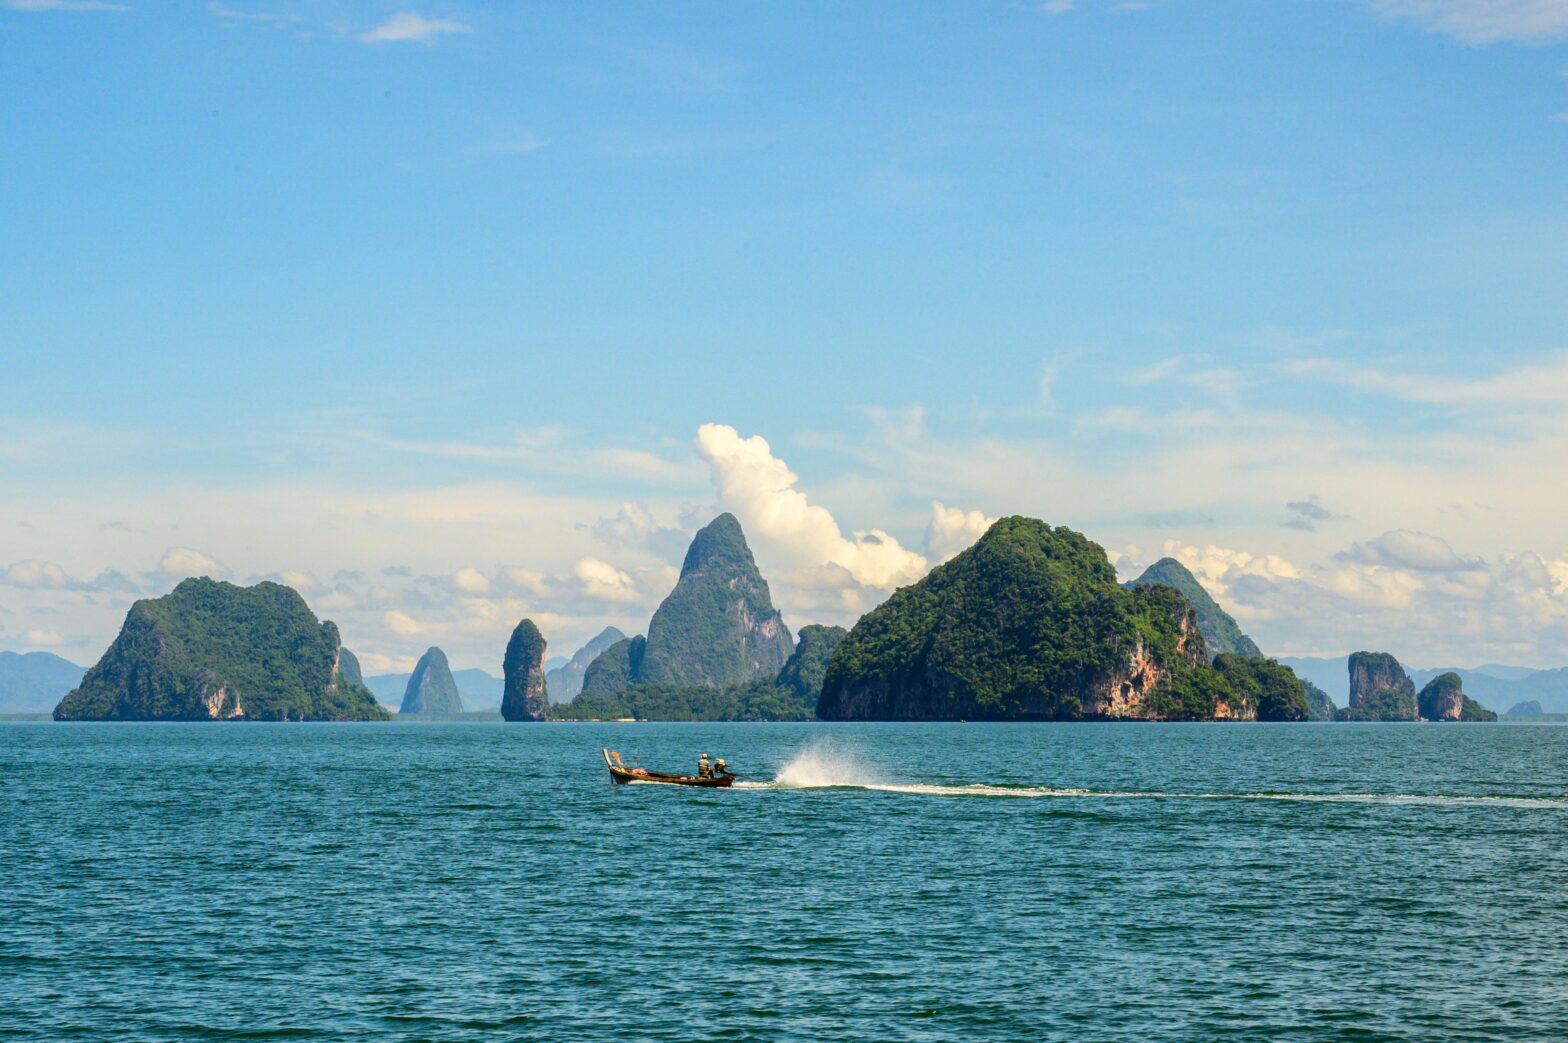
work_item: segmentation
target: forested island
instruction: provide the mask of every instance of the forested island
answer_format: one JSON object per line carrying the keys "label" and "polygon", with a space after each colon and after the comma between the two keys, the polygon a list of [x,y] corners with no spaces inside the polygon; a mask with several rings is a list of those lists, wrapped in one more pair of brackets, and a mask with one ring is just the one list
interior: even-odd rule
{"label": "forested island", "polygon": [[[555,670],[545,670],[546,637],[530,619],[517,623],[502,657],[502,717],[508,721],[639,720],[784,721],[826,720],[1483,721],[1497,718],[1464,693],[1457,673],[1436,676],[1419,693],[1392,655],[1363,652],[1350,657],[1351,703],[1337,710],[1324,692],[1265,655],[1177,560],[1164,558],[1130,583],[1120,585],[1103,548],[1076,531],[1018,515],[998,520],[975,544],[864,615],[852,628],[808,624],[794,637],[775,606],[737,519],[726,512],[695,534],[674,587],[650,619],[646,637],[607,628]],[[136,602],[111,648],[54,710],[57,720],[384,720],[390,717],[363,685],[357,660],[341,644],[335,624],[317,620],[296,591],[272,582],[249,587],[191,578],[164,597]],[[443,651],[430,647],[406,682],[400,719],[461,716],[464,706]]]}

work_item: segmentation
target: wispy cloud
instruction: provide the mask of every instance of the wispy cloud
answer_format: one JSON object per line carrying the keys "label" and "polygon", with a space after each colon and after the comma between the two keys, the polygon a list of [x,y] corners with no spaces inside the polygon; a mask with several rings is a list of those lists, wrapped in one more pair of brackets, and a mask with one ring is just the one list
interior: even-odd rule
{"label": "wispy cloud", "polygon": [[441,35],[472,32],[471,27],[455,20],[427,18],[413,11],[403,11],[395,14],[387,21],[360,35],[360,39],[367,43],[406,42],[429,42]]}
{"label": "wispy cloud", "polygon": [[273,11],[247,11],[233,8],[217,2],[208,3],[208,10],[219,18],[232,22],[247,22],[282,27],[295,24],[303,20],[297,16]]}
{"label": "wispy cloud", "polygon": [[1428,29],[1472,45],[1480,45],[1503,42],[1542,43],[1568,38],[1568,4],[1560,0],[1368,0],[1373,10],[1387,17],[1409,19]]}
{"label": "wispy cloud", "polygon": [[523,155],[536,151],[544,146],[544,140],[526,126],[516,125],[509,127],[489,140],[469,147],[463,150],[465,155],[476,156],[508,156]]}
{"label": "wispy cloud", "polygon": [[131,10],[130,6],[98,0],[0,0],[0,5],[11,10],[25,12],[121,12]]}

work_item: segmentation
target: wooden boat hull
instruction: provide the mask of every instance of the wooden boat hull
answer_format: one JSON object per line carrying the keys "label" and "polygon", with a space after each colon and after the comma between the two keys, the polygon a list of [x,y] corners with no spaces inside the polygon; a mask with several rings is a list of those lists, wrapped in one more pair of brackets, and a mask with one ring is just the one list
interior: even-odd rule
{"label": "wooden boat hull", "polygon": [[619,763],[619,758],[606,749],[603,753],[613,784],[652,783],[708,788],[728,788],[734,784],[734,776],[724,775],[705,778],[701,777],[648,771],[644,769],[630,769]]}

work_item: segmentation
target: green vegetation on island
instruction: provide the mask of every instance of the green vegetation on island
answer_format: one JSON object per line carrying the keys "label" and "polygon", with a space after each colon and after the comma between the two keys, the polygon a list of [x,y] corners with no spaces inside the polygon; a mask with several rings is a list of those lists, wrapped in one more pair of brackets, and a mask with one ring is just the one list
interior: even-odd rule
{"label": "green vegetation on island", "polygon": [[296,590],[267,581],[248,588],[204,578],[185,580],[165,597],[137,601],[130,610],[117,638],[80,684],[61,701],[54,714],[56,720],[386,720],[388,716],[368,690],[345,677],[339,666],[341,644],[336,624],[318,621]]}
{"label": "green vegetation on island", "polygon": [[842,627],[809,624],[802,627],[797,635],[796,648],[779,673],[777,684],[788,689],[809,705],[814,713],[832,654],[849,632]]}
{"label": "green vegetation on island", "polygon": [[1248,714],[1244,711],[1236,716],[1253,716],[1262,721],[1301,721],[1310,719],[1310,704],[1305,685],[1290,669],[1269,658],[1225,653],[1215,658],[1214,666],[1239,696],[1238,706],[1249,708],[1252,712]]}
{"label": "green vegetation on island", "polygon": [[1308,708],[1308,720],[1315,721],[1334,721],[1336,713],[1336,708],[1331,698],[1323,689],[1309,681],[1302,679],[1303,687],[1306,695]]}
{"label": "green vegetation on island", "polygon": [[1233,618],[1219,606],[1189,570],[1174,558],[1166,557],[1149,566],[1139,577],[1125,585],[1129,587],[1168,586],[1180,592],[1196,612],[1197,625],[1211,656],[1233,653],[1249,657],[1260,657],[1262,653],[1256,644],[1243,633]]}
{"label": "green vegetation on island", "polygon": [[862,617],[832,655],[818,708],[820,718],[834,720],[1039,720],[1089,718],[1200,719],[1252,716],[1251,691],[1238,692],[1224,675],[1212,667],[1191,606],[1177,590],[1162,584],[1127,589],[1120,586],[1102,548],[1075,531],[1018,516],[1001,519],[973,546]]}
{"label": "green vegetation on island", "polygon": [[775,678],[793,650],[793,641],[771,599],[768,585],[759,572],[740,525],[732,514],[720,515],[696,534],[686,554],[677,584],[655,612],[649,625],[646,647],[635,679],[638,684],[722,688]]}

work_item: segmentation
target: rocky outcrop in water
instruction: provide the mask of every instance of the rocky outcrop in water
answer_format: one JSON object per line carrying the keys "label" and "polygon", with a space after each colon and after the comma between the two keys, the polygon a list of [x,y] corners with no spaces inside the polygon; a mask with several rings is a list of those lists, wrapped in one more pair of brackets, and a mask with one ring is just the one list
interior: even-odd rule
{"label": "rocky outcrop in water", "polygon": [[1101,547],[1075,532],[1021,516],[998,520],[976,544],[862,617],[831,657],[818,706],[818,717],[830,720],[1030,720],[1076,718],[1209,719],[1246,716],[1245,697],[1212,667],[1192,609],[1181,593],[1162,585],[1123,589]]}
{"label": "rocky outcrop in water", "polygon": [[1430,721],[1497,721],[1497,714],[1483,707],[1464,693],[1462,679],[1457,673],[1447,672],[1433,679],[1421,689],[1417,697],[1418,712],[1422,719]]}
{"label": "rocky outcrop in water", "polygon": [[546,647],[546,641],[534,623],[527,618],[517,625],[508,643],[503,662],[504,687],[501,714],[506,721],[541,721],[548,717],[549,705],[546,693],[543,665]]}
{"label": "rocky outcrop in water", "polygon": [[769,588],[757,568],[739,522],[732,514],[721,514],[696,534],[687,552],[677,584],[655,612],[649,626],[647,642],[637,678],[639,683],[719,688],[775,678],[793,650],[792,637],[771,601]]}
{"label": "rocky outcrop in water", "polygon": [[463,704],[445,654],[439,647],[431,646],[418,662],[406,685],[399,716],[442,715],[463,713]]}
{"label": "rocky outcrop in water", "polygon": [[1419,718],[1414,685],[1396,658],[1388,653],[1355,652],[1349,657],[1348,664],[1350,686],[1349,703],[1346,709],[1338,714],[1339,719],[1373,721],[1413,721]]}
{"label": "rocky outcrop in water", "polygon": [[650,623],[648,636],[620,640],[604,650],[585,670],[582,693],[600,699],[621,696],[633,687],[722,690],[775,679],[793,651],[793,642],[779,612],[772,605],[768,585],[758,571],[737,519],[724,513],[697,533],[687,552],[677,585],[659,606]]}
{"label": "rocky outcrop in water", "polygon": [[778,675],[777,683],[814,706],[820,696],[828,665],[833,652],[847,635],[848,631],[839,626],[806,625],[798,632],[796,648]]}
{"label": "rocky outcrop in water", "polygon": [[1176,559],[1167,557],[1148,567],[1138,578],[1126,585],[1132,587],[1163,585],[1178,590],[1195,610],[1198,627],[1211,657],[1231,653],[1249,657],[1260,657],[1262,653],[1254,642],[1242,632],[1233,618],[1219,606],[1191,572]]}
{"label": "rocky outcrop in water", "polygon": [[567,702],[581,692],[588,668],[603,652],[615,644],[627,638],[617,627],[608,626],[575,653],[567,663],[546,673],[546,688],[549,699],[552,703]]}
{"label": "rocky outcrop in water", "polygon": [[112,646],[53,712],[56,720],[384,720],[388,716],[366,688],[349,680],[341,671],[341,642],[336,624],[318,621],[296,590],[268,581],[247,588],[203,578],[183,580],[168,596],[135,602]]}

